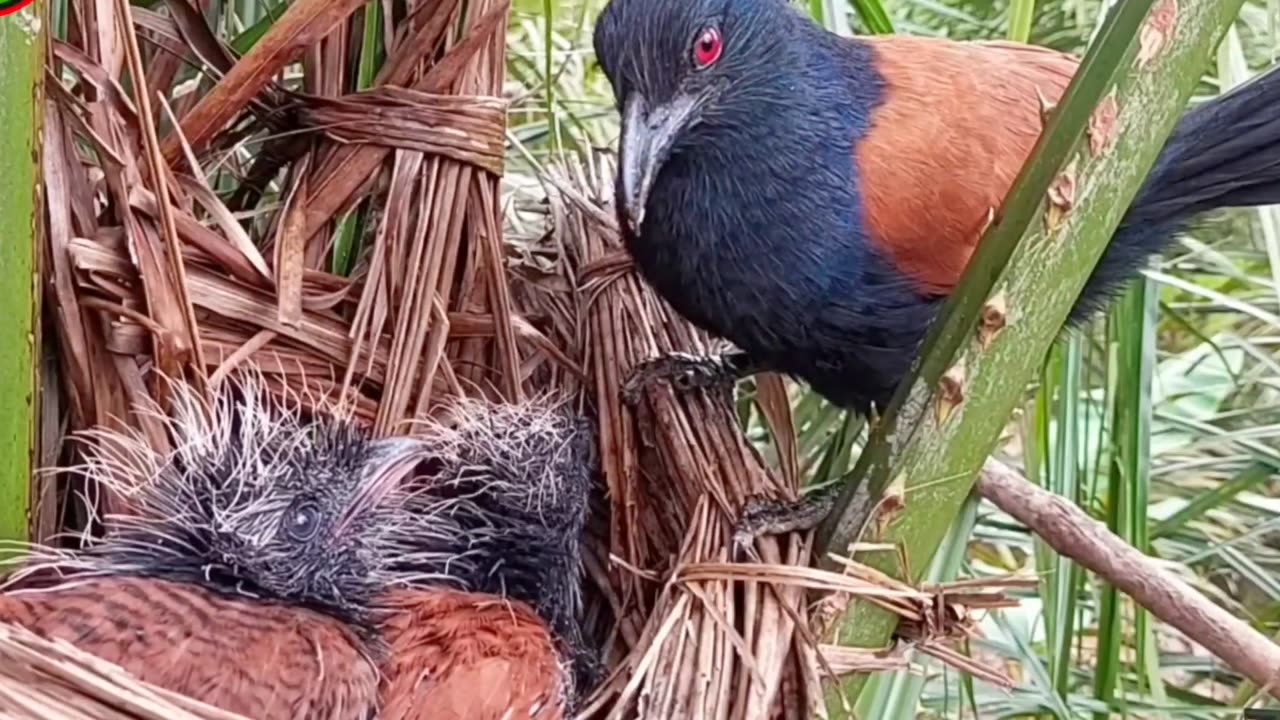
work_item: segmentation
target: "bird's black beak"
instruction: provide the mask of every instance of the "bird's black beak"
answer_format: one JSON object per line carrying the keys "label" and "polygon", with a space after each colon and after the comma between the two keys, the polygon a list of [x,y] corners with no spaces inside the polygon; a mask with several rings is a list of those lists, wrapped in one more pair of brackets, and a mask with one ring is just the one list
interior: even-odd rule
{"label": "bird's black beak", "polygon": [[624,219],[634,234],[639,232],[652,185],[660,169],[667,159],[678,135],[687,125],[696,106],[695,97],[679,94],[669,102],[651,109],[644,95],[632,92],[625,101],[623,109],[620,157],[620,200]]}

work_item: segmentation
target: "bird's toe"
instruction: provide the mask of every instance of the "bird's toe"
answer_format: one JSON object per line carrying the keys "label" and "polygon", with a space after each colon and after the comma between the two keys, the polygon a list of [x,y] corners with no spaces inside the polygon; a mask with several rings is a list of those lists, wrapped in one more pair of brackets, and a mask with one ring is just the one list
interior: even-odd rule
{"label": "bird's toe", "polygon": [[719,356],[701,356],[677,352],[672,352],[648,360],[635,366],[623,386],[623,400],[633,406],[637,404],[645,389],[657,383],[666,382],[679,393],[687,393],[699,390],[709,390],[731,388],[738,378],[734,368]]}
{"label": "bird's toe", "polygon": [[814,491],[794,501],[769,499],[761,497],[750,498],[745,504],[734,529],[735,544],[745,546],[758,537],[796,531],[806,531],[815,528],[830,513],[839,490],[838,483]]}

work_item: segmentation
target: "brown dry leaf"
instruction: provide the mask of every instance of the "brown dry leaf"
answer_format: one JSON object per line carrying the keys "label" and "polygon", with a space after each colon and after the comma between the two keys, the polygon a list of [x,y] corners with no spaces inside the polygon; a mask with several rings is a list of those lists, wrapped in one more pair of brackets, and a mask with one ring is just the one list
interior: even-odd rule
{"label": "brown dry leaf", "polygon": [[[742,582],[765,582],[802,587],[827,593],[819,604],[842,608],[852,597],[868,601],[900,616],[901,622],[896,634],[897,644],[891,648],[876,650],[840,647],[828,643],[820,646],[820,655],[834,674],[906,669],[906,649],[913,647],[949,665],[1004,688],[1012,687],[1014,683],[1006,674],[956,651],[951,643],[981,636],[972,611],[1018,606],[1018,602],[1006,593],[1011,588],[1034,588],[1038,581],[1035,577],[977,578],[915,588],[870,567],[847,558],[835,557],[844,567],[843,573],[791,565],[708,563],[682,567],[677,579],[685,583],[715,579],[730,579]],[[826,616],[829,611],[821,609],[814,619]]]}
{"label": "brown dry leaf", "polygon": [[905,653],[868,650],[828,644],[821,646],[820,650],[837,674],[842,675],[863,672],[905,672],[912,671]]}
{"label": "brown dry leaf", "polygon": [[411,148],[426,153],[455,159],[499,174],[503,171],[506,103],[499,98],[480,96],[458,96],[434,94],[403,88],[384,87],[336,98],[307,97],[298,118],[306,124],[319,128],[339,142],[383,146],[389,148]]}
{"label": "brown dry leaf", "polygon": [[[382,145],[341,146],[327,154],[315,172],[307,202],[307,221],[303,233],[310,238],[336,216],[354,204],[353,197],[365,187],[371,172],[383,162],[389,150]],[[495,2],[484,7],[485,13],[473,22],[471,29],[464,41],[452,47],[440,61],[412,85],[413,89],[426,93],[444,92],[456,81],[461,71],[487,43],[504,37],[498,29],[505,27],[508,2]],[[412,68],[414,60],[420,61],[433,47],[433,43],[425,42],[420,45],[402,44],[399,49],[414,53],[413,59],[394,57],[387,62],[384,84],[394,85],[408,81],[408,71],[394,72],[400,68]],[[433,18],[447,20],[456,4],[455,0],[436,5]],[[443,32],[446,24],[432,22],[425,29]]]}
{"label": "brown dry leaf", "polygon": [[[867,540],[877,540],[885,535],[887,529],[898,517],[906,506],[907,479],[905,474],[897,474],[886,488],[874,511],[872,531],[868,536],[863,536]],[[876,543],[858,543],[862,550],[896,550],[895,546]],[[889,584],[891,579],[877,572],[874,581],[884,584]],[[851,567],[846,567],[846,573],[859,574]],[[861,572],[872,571],[869,567]]]}
{"label": "brown dry leaf", "polygon": [[[286,65],[296,59],[303,50],[325,36],[363,4],[363,0],[298,0],[289,4],[284,12],[248,53],[238,60],[214,86],[190,111],[183,116],[181,134],[187,143],[198,152],[251,102]],[[172,165],[181,154],[181,144],[176,136],[170,134],[162,146],[164,159]]]}
{"label": "brown dry leaf", "polygon": [[[504,274],[498,188],[505,129],[501,91],[506,1],[472,2],[467,24],[458,24],[456,3],[421,4],[390,33],[427,42],[391,44],[393,64],[366,93],[343,95],[359,55],[350,51],[360,21],[337,2],[294,2],[245,57],[237,60],[199,12],[180,0],[142,9],[119,0],[70,0],[67,40],[52,43],[44,141],[47,288],[54,341],[47,350],[57,383],[47,394],[62,401],[70,431],[94,425],[134,426],[162,451],[169,443],[162,426],[130,409],[164,387],[155,374],[223,377],[239,364],[252,363],[267,373],[270,387],[309,397],[347,395],[358,418],[387,433],[453,394],[482,394],[495,399],[556,391],[534,374],[552,372],[577,381],[582,369],[514,306]],[[334,271],[335,207],[322,216],[310,202],[336,156],[373,157],[357,174],[346,174],[345,208],[359,203],[367,228],[339,273]],[[383,125],[377,138],[359,121],[347,135],[305,122],[328,108],[354,108]],[[65,493],[51,493],[41,481],[41,527],[58,517],[83,522]],[[42,457],[73,466],[77,450],[52,431]],[[184,62],[195,63],[208,79],[187,81]],[[300,78],[301,93],[285,94],[281,77]],[[389,200],[402,212],[388,220]]]}
{"label": "brown dry leaf", "polygon": [[169,16],[187,48],[207,66],[216,70],[221,75],[226,74],[234,64],[235,59],[225,43],[219,40],[209,27],[204,18],[187,0],[165,0],[165,5],[169,12]]}
{"label": "brown dry leaf", "polygon": [[305,259],[305,237],[301,233],[303,214],[298,199],[307,197],[307,189],[309,158],[304,158],[297,168],[302,180],[291,189],[284,202],[283,218],[277,226],[277,232],[274,240],[277,302],[277,315],[279,322],[295,327],[300,324],[302,313],[302,289]]}

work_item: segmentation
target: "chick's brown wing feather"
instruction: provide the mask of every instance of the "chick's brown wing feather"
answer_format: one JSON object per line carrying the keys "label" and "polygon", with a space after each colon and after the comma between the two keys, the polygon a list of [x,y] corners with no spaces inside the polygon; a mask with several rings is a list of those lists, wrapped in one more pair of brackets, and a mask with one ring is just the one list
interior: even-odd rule
{"label": "chick's brown wing feather", "polygon": [[150,578],[106,577],[70,581],[59,586],[0,594],[0,621],[21,625],[45,637],[66,640],[81,649],[125,668],[140,679],[229,711],[264,720],[365,720],[377,703],[377,673],[357,636],[339,620],[305,609],[222,596],[198,586]]}
{"label": "chick's brown wing feather", "polygon": [[384,667],[381,720],[562,720],[565,676],[547,626],[528,606],[491,596],[439,591],[403,591],[389,596],[384,603],[392,611],[381,627],[391,657]]}

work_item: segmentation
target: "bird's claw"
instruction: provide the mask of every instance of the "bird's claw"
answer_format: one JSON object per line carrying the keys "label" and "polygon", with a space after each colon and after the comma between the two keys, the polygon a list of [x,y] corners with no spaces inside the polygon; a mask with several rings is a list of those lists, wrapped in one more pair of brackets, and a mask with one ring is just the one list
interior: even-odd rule
{"label": "bird's claw", "polygon": [[679,393],[686,393],[701,389],[732,387],[738,378],[736,370],[720,356],[699,356],[685,353],[671,352],[636,365],[623,385],[622,395],[625,403],[634,406],[638,404],[645,388],[655,382],[666,381]]}
{"label": "bird's claw", "polygon": [[840,483],[834,483],[809,493],[794,501],[768,499],[760,496],[751,497],[745,502],[733,532],[734,544],[737,549],[746,550],[757,537],[797,531],[806,531],[817,527],[830,512],[840,491]]}

